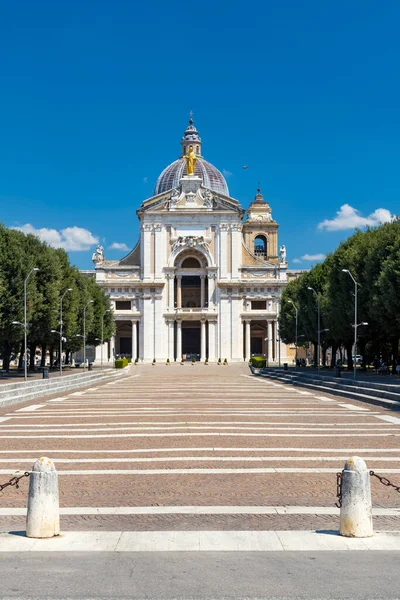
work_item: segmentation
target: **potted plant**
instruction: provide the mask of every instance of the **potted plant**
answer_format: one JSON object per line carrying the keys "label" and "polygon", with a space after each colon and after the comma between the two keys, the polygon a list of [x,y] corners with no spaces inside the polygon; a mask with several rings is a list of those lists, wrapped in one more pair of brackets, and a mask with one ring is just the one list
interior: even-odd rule
{"label": "potted plant", "polygon": [[167,358],[166,365],[169,366],[170,366],[170,362],[169,358]]}
{"label": "potted plant", "polygon": [[191,360],[192,366],[196,363],[196,358],[194,357],[193,356]]}
{"label": "potted plant", "polygon": [[228,362],[226,358],[224,359],[224,363],[222,364],[227,365],[228,363]]}
{"label": "potted plant", "polygon": [[182,365],[184,365],[184,360],[182,355],[180,363]]}
{"label": "potted plant", "polygon": [[218,367],[221,363],[221,358],[218,358],[217,366],[218,364]]}
{"label": "potted plant", "polygon": [[154,358],[153,357],[152,365],[154,366],[156,363],[156,359]]}
{"label": "potted plant", "polygon": [[205,360],[205,365],[208,365],[208,357],[206,357]]}
{"label": "potted plant", "polygon": [[139,360],[137,357],[134,362],[134,364],[138,364]]}

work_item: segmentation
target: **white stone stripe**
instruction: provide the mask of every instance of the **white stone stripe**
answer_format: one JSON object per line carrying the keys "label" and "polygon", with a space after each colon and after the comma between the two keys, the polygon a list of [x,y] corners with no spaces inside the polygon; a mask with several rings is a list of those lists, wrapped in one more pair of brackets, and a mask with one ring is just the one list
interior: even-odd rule
{"label": "white stone stripe", "polygon": [[376,534],[371,538],[345,538],[331,532],[309,531],[214,531],[152,531],[148,532],[134,531],[125,532],[117,531],[89,531],[75,532],[69,531],[60,536],[48,539],[36,539],[4,533],[0,535],[0,552],[58,552],[78,551],[83,552],[103,551],[132,552],[223,551],[261,551],[266,552],[276,551],[280,552],[289,551],[351,551],[357,550],[372,551],[376,550],[389,551],[400,551],[400,537],[396,532],[390,533],[384,532]]}
{"label": "white stone stripe", "polygon": [[[85,476],[90,475],[175,475],[179,474],[186,475],[196,475],[200,474],[204,475],[267,474],[290,473],[312,474],[329,473],[336,473],[339,468],[287,468],[271,467],[269,468],[209,468],[165,469],[107,469],[85,470],[57,470],[58,475],[81,475]],[[376,468],[374,472],[396,474],[400,473],[400,469],[388,468]],[[16,475],[21,472],[20,470],[0,469],[0,474],[5,475]]]}
{"label": "white stone stripe", "polygon": [[12,417],[0,417],[0,422],[3,422],[8,420]]}
{"label": "white stone stripe", "polygon": [[[308,506],[304,507],[300,506],[146,506],[142,507],[130,506],[123,507],[68,507],[60,508],[60,515],[148,515],[171,514],[179,515],[184,514],[207,515],[262,515],[266,514],[285,515],[340,515],[340,509],[333,507]],[[400,508],[373,508],[372,512],[374,516],[396,516],[400,515]],[[0,516],[25,516],[27,512],[27,508],[0,508]]]}
{"label": "white stone stripe", "polygon": [[36,410],[45,406],[45,404],[32,404],[32,405],[19,409],[18,409],[14,412],[29,412],[36,411]]}
{"label": "white stone stripe", "polygon": [[377,419],[379,419],[395,424],[400,424],[400,418],[388,415],[383,415],[385,416],[376,416]]}
{"label": "white stone stripe", "polygon": [[[300,413],[293,412],[289,415],[284,413],[277,412],[269,413],[244,411],[240,412],[214,412],[210,413],[198,412],[185,412],[181,411],[177,412],[152,412],[148,413],[144,412],[131,412],[127,411],[123,412],[115,412],[103,413],[98,411],[93,413],[86,413],[82,415],[75,413],[69,413],[65,416],[71,419],[75,418],[79,419],[90,418],[117,417],[153,417],[188,416],[197,417],[201,416],[208,417],[232,417],[236,416],[243,417],[277,417],[284,418],[293,416],[302,417],[307,417],[311,416],[318,417],[333,417],[350,418],[355,420],[362,418],[375,416],[376,413],[370,413],[367,415],[363,413],[341,412],[337,411],[333,412],[323,412],[310,415],[310,414],[305,415]],[[40,413],[40,416],[36,415],[15,415],[13,412],[6,415],[18,420],[27,419],[59,419],[61,415],[49,413],[47,414]]]}
{"label": "white stone stripe", "polygon": [[[213,426],[209,425],[199,426],[186,425],[182,426],[175,426],[173,425],[167,426],[163,424],[159,426],[141,426],[99,427],[94,427],[86,428],[81,425],[81,429],[61,427],[54,424],[51,429],[55,434],[58,430],[62,432],[93,432],[116,431],[120,432],[133,430],[134,431],[167,431],[186,430],[206,431],[211,430],[220,431],[224,431],[228,430],[233,431],[289,431],[293,432],[306,431],[313,431],[317,432],[328,431],[332,431],[333,427],[321,427],[316,426],[310,427],[299,427],[255,426]],[[7,429],[0,427],[0,435],[4,432],[10,433],[45,432],[39,425],[36,429],[17,428],[15,424],[12,429]],[[369,430],[375,432],[383,431],[390,432],[400,432],[399,427],[392,427],[388,424],[385,428],[378,425],[371,424]],[[350,432],[357,431],[365,431],[365,427],[350,427],[342,428],[334,426],[335,431],[346,431]]]}
{"label": "white stone stripe", "polygon": [[168,432],[158,433],[129,433],[105,434],[65,435],[2,435],[1,439],[49,439],[53,438],[60,439],[120,438],[143,437],[237,437],[367,437],[399,437],[400,433],[387,432],[383,433],[332,433],[261,433],[241,433],[231,432],[223,433],[216,431],[211,433],[210,432],[186,432],[172,433]]}
{"label": "white stone stripe", "polygon": [[[373,421],[367,422],[344,422],[340,423],[336,422],[329,423],[284,422],[264,421],[238,421],[233,421],[135,421],[113,422],[102,422],[101,425],[105,427],[108,426],[139,425],[143,426],[152,425],[160,425],[165,426],[172,425],[176,426],[183,425],[200,425],[204,426],[213,425],[270,425],[303,426],[308,425],[312,431],[315,427],[337,427],[338,425],[345,426],[365,426],[371,428],[375,428],[385,426],[384,430],[388,430],[389,424],[377,423]],[[3,430],[7,432],[7,428],[19,428],[26,431],[28,427],[35,428],[34,430],[45,428],[57,429],[68,427],[80,427],[99,426],[99,423],[59,423],[55,424],[31,423],[22,423],[20,424],[9,424],[2,426]],[[8,417],[3,420],[11,419],[15,419],[20,417]],[[30,418],[38,419],[38,416]]]}
{"label": "white stone stripe", "polygon": [[[119,457],[113,458],[92,458],[82,459],[58,458],[56,463],[77,464],[86,464],[93,463],[97,464],[120,463],[153,463],[160,462],[164,463],[177,462],[281,462],[331,462],[344,461],[346,457],[340,456],[237,456],[165,456],[161,457],[138,457],[123,458]],[[4,458],[0,457],[0,464],[5,463],[17,464],[23,462],[35,462],[37,457]],[[400,462],[400,457],[395,457],[363,456],[364,461],[391,462]],[[141,451],[145,454],[146,450]]]}
{"label": "white stone stripe", "polygon": [[62,454],[107,454],[156,453],[191,452],[203,452],[207,451],[216,452],[277,452],[282,453],[293,452],[297,452],[301,453],[305,452],[336,453],[342,453],[349,456],[356,453],[387,453],[400,452],[400,448],[385,449],[357,448],[321,448],[289,447],[284,446],[271,448],[269,447],[199,447],[195,448],[191,447],[187,448],[180,447],[168,448],[153,448],[117,449],[95,449],[91,450],[83,449],[42,449],[28,450],[24,449],[12,450],[0,450],[0,454],[34,454],[53,454],[57,453]]}
{"label": "white stone stripe", "polygon": [[366,412],[370,410],[368,408],[356,406],[351,404],[343,403],[339,403],[339,406],[351,410],[362,411]]}

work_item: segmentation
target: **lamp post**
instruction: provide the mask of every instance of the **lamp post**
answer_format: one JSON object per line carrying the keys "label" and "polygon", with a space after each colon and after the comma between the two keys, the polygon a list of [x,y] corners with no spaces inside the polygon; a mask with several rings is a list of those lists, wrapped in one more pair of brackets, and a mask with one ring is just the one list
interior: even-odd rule
{"label": "lamp post", "polygon": [[[36,267],[31,269],[24,281],[24,321],[23,325],[24,329],[24,380],[27,381],[27,284],[29,279],[33,272],[40,270]],[[21,323],[15,322],[13,324],[19,324]]]}
{"label": "lamp post", "polygon": [[110,309],[106,309],[102,315],[101,324],[101,369],[103,369],[103,352],[104,334],[104,317],[109,311],[110,313]]}
{"label": "lamp post", "polygon": [[298,335],[298,309],[297,307],[291,299],[289,299],[288,302],[293,305],[293,306],[295,310],[295,370],[297,369],[298,353],[297,349]]}
{"label": "lamp post", "polygon": [[93,300],[89,300],[89,301],[84,308],[83,315],[83,341],[84,345],[83,349],[84,357],[84,371],[86,368],[86,311],[89,305],[94,302]]}
{"label": "lamp post", "polygon": [[354,374],[353,376],[356,380],[356,357],[357,335],[357,330],[360,325],[369,325],[365,322],[358,324],[357,321],[358,313],[357,315],[358,309],[358,284],[352,274],[350,270],[346,269],[342,269],[342,272],[346,273],[350,276],[353,281],[355,288],[354,296],[355,300],[354,307],[354,349],[353,354],[354,366],[353,364]]}
{"label": "lamp post", "polygon": [[59,356],[60,366],[59,364],[60,370],[60,376],[62,376],[62,345],[63,339],[62,335],[63,331],[63,300],[65,296],[68,292],[72,291],[72,288],[68,288],[63,294],[61,297],[60,304],[60,343]]}

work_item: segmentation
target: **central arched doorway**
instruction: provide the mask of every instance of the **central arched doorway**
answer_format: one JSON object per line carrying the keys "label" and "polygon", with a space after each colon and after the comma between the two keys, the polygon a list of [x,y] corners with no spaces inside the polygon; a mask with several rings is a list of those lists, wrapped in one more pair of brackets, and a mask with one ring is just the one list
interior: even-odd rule
{"label": "central arched doorway", "polygon": [[194,357],[198,360],[200,360],[201,344],[201,326],[200,321],[182,321],[182,356],[185,358],[190,358]]}

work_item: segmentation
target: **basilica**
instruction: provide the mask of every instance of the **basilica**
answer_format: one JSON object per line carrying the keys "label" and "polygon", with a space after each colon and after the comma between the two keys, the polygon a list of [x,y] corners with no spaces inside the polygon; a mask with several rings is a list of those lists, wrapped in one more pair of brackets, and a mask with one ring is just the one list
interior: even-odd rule
{"label": "basilica", "polygon": [[238,200],[231,198],[226,180],[220,171],[203,157],[202,141],[191,117],[181,140],[180,158],[167,166],[158,177],[152,197],[144,201],[136,213],[140,222],[140,237],[132,251],[119,260],[106,260],[101,246],[93,256],[96,282],[110,295],[116,326],[116,334],[109,344],[96,348],[96,359],[102,354],[110,360],[122,354],[140,362],[180,361],[192,357],[202,361],[216,362],[220,359],[235,362],[248,360],[252,355],[264,355],[270,364],[287,361],[287,347],[279,336],[278,319],[281,293],[289,278],[285,245],[278,246],[278,224],[273,218],[271,208],[259,190],[247,210],[243,209]]}

